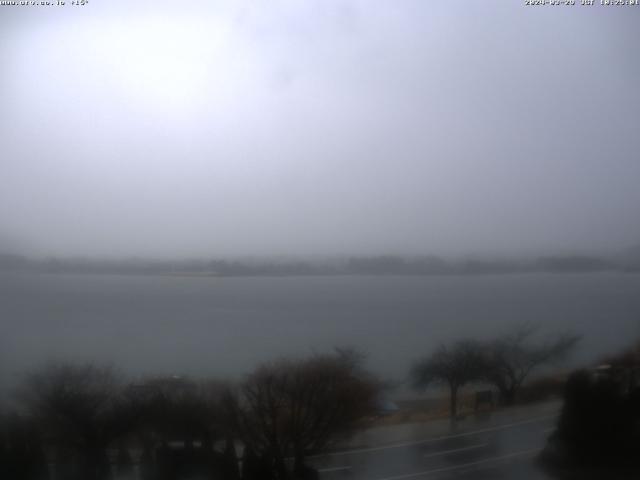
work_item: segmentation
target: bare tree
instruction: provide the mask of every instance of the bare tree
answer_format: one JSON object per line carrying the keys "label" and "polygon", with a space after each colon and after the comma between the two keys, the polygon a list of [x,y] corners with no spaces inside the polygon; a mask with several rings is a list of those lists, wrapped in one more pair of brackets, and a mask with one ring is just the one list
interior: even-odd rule
{"label": "bare tree", "polygon": [[502,402],[509,405],[515,402],[518,391],[523,383],[533,370],[547,364],[551,364],[563,360],[571,351],[580,340],[580,336],[573,334],[564,334],[547,341],[535,344],[532,339],[538,328],[528,324],[520,326],[512,333],[504,336],[488,344],[484,360],[484,379],[494,385],[499,391]]}
{"label": "bare tree", "polygon": [[229,403],[236,431],[251,451],[266,460],[274,478],[291,478],[291,473],[287,467],[285,459],[290,456],[294,458],[293,475],[299,479],[305,470],[304,461],[306,455],[321,452],[333,443],[349,435],[359,426],[362,419],[372,414],[378,392],[378,383],[359,369],[358,356],[344,350],[332,355],[319,355],[303,360],[282,360],[259,367],[240,387],[234,400]]}
{"label": "bare tree", "polygon": [[90,480],[95,479],[104,479],[110,477],[106,448],[114,440],[128,431],[132,426],[122,395],[120,376],[113,368],[90,365],[75,366],[71,365],[53,365],[31,375],[28,379],[22,393],[25,404],[29,411],[46,433],[62,450],[75,452],[80,469],[74,473],[79,478]]}
{"label": "bare tree", "polygon": [[461,340],[449,345],[442,345],[432,354],[414,365],[411,372],[413,383],[416,388],[425,388],[433,384],[443,384],[449,387],[450,394],[450,414],[452,423],[455,423],[457,415],[457,400],[459,389],[469,383],[480,379],[483,371],[483,354],[481,345],[477,342],[472,340]]}
{"label": "bare tree", "polygon": [[[160,471],[167,478],[202,475],[207,477],[237,478],[237,458],[231,435],[223,414],[222,403],[227,387],[225,383],[211,379],[205,380],[195,380],[181,376],[149,378],[128,387],[127,393],[136,399],[142,412],[136,429],[136,433],[143,446],[144,467],[147,472]],[[227,447],[224,455],[217,451],[213,445],[219,440],[227,440]],[[148,477],[155,478],[154,473],[148,473]]]}
{"label": "bare tree", "polygon": [[223,383],[214,380],[198,381],[179,376],[151,378],[134,386],[136,390],[142,393],[144,399],[145,419],[145,426],[154,432],[163,442],[174,441],[182,441],[187,446],[191,446],[195,440],[209,444],[220,434],[218,424],[220,423],[222,395],[226,389]]}

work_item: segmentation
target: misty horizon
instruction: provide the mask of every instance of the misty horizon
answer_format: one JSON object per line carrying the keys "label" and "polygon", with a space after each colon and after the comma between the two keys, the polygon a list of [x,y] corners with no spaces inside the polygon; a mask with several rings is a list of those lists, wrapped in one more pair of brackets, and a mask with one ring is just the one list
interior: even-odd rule
{"label": "misty horizon", "polygon": [[343,260],[353,257],[395,257],[408,260],[430,258],[436,258],[448,261],[479,260],[508,261],[524,261],[548,257],[587,257],[611,259],[616,258],[637,257],[640,250],[640,242],[632,242],[606,248],[581,248],[561,247],[541,249],[528,249],[506,248],[499,250],[470,248],[455,252],[423,250],[404,251],[379,249],[365,249],[361,251],[353,251],[339,250],[334,252],[280,251],[269,251],[258,253],[252,251],[232,252],[221,252],[214,251],[150,254],[144,251],[137,252],[129,251],[119,252],[107,251],[87,252],[62,250],[58,251],[24,240],[18,241],[14,238],[0,236],[0,255],[21,257],[36,261],[50,259],[71,260],[116,261],[138,260],[145,261],[197,261],[211,259],[217,259],[229,261],[239,260],[256,261],[304,261],[317,262]]}

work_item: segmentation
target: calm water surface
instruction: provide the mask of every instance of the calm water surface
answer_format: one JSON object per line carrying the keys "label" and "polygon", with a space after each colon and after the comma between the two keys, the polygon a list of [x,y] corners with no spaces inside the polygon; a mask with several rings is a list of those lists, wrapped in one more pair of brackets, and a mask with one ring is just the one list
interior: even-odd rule
{"label": "calm water surface", "polygon": [[87,275],[0,275],[0,375],[9,378],[51,359],[78,358],[112,362],[136,373],[187,373],[200,375],[235,376],[248,371],[258,362],[284,354],[303,354],[342,345],[354,345],[369,354],[369,367],[385,377],[398,380],[404,378],[412,361],[438,344],[462,336],[486,338],[525,321],[537,322],[550,331],[576,330],[585,336],[573,363],[591,361],[609,350],[620,348],[640,336],[640,275],[610,274],[546,274],[411,277],[393,276],[288,277],[218,278]]}

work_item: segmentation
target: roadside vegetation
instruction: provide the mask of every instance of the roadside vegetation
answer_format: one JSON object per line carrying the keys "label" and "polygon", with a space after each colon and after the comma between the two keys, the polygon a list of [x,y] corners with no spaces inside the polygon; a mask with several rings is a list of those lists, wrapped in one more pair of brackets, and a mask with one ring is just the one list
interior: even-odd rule
{"label": "roadside vegetation", "polygon": [[[283,358],[260,365],[238,383],[173,376],[150,377],[133,381],[111,366],[64,364],[47,366],[27,376],[0,415],[0,478],[20,480],[215,480],[297,480],[318,478],[318,473],[307,463],[308,458],[340,447],[360,430],[374,424],[429,420],[448,416],[454,426],[459,417],[478,410],[479,401],[505,406],[545,400],[564,392],[564,404],[557,431],[553,434],[542,458],[552,472],[574,471],[577,466],[636,469],[640,451],[640,343],[624,352],[604,359],[598,368],[576,371],[568,379],[556,370],[578,344],[579,336],[570,334],[541,337],[532,326],[522,326],[494,340],[464,339],[444,344],[414,364],[409,375],[419,391],[436,384],[448,392],[446,405],[441,398],[418,399],[400,404],[400,410],[380,410],[386,385],[363,368],[363,356],[350,348],[303,358]],[[533,373],[550,366],[556,367],[552,374],[532,378]]]}
{"label": "roadside vegetation", "polygon": [[317,473],[305,464],[306,455],[321,453],[348,436],[374,415],[381,383],[362,369],[360,356],[349,350],[339,350],[332,354],[317,355],[304,359],[285,359],[262,365],[236,385],[210,380],[197,380],[180,377],[158,377],[136,382],[127,381],[115,368],[91,365],[52,365],[35,372],[26,379],[19,392],[12,413],[5,412],[0,419],[0,478],[15,480],[105,480],[113,479],[172,480],[194,478],[205,480],[285,480],[317,478]]}
{"label": "roadside vegetation", "polygon": [[[414,387],[421,390],[433,385],[445,386],[449,393],[449,415],[454,424],[458,416],[458,394],[465,385],[473,384],[493,387],[497,393],[497,402],[494,401],[494,390],[485,390],[476,393],[476,408],[479,400],[493,404],[498,403],[507,406],[512,405],[518,401],[524,384],[534,371],[549,365],[556,365],[567,357],[580,340],[579,336],[572,334],[564,334],[545,341],[535,341],[536,327],[524,324],[511,333],[490,341],[481,341],[473,339],[459,340],[448,345],[442,345],[435,351],[413,365],[410,376]],[[531,389],[527,392],[531,397]]]}
{"label": "roadside vegetation", "polygon": [[541,462],[552,475],[558,478],[582,478],[587,479],[604,478],[631,479],[639,478],[640,466],[640,342],[618,354],[603,359],[597,367],[575,371],[569,378],[566,385],[563,407],[556,430],[551,436],[540,458]]}

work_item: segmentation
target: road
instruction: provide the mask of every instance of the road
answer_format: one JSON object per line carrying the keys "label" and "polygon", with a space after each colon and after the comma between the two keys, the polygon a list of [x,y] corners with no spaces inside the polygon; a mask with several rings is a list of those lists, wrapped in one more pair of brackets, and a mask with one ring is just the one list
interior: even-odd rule
{"label": "road", "polygon": [[[482,480],[486,479],[521,480],[545,479],[549,478],[534,465],[534,458],[544,446],[555,425],[560,404],[555,402],[537,406],[494,413],[488,418],[472,418],[465,420],[454,430],[444,422],[432,422],[407,426],[387,427],[385,431],[379,431],[364,437],[370,443],[325,455],[311,458],[310,463],[319,470],[321,480],[416,480],[432,478],[448,478]],[[374,442],[388,434],[395,434],[393,443]]]}

